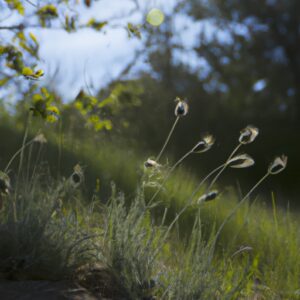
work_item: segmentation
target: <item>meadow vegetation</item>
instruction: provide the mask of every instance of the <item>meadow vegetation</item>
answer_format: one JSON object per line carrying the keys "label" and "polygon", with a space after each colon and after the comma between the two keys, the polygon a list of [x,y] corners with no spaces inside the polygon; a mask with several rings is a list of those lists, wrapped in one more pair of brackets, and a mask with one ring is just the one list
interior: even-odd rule
{"label": "meadow vegetation", "polygon": [[[7,140],[6,149],[13,148],[15,152],[8,166],[1,159],[1,251],[0,256],[1,278],[12,280],[56,280],[68,278],[80,283],[99,297],[107,297],[113,299],[206,299],[299,299],[300,255],[299,222],[292,212],[277,207],[275,195],[267,201],[272,201],[272,211],[261,202],[241,196],[232,188],[226,188],[209,196],[209,183],[199,186],[200,180],[181,167],[175,169],[187,156],[172,164],[163,165],[155,159],[146,159],[142,154],[106,141],[95,142],[88,137],[79,141],[65,139],[62,146],[52,130],[46,129],[45,136],[41,133],[34,134],[34,125],[24,140],[19,132],[21,147],[17,149],[14,139]],[[251,157],[238,155],[236,160],[233,152],[221,167],[239,166],[244,167],[252,164]],[[192,153],[205,155],[206,146],[204,138],[192,148]],[[58,157],[65,171],[57,176]],[[12,134],[11,129],[1,126],[3,136]],[[275,172],[283,170],[285,166],[281,161]],[[18,137],[18,130],[13,133]]]}
{"label": "meadow vegetation", "polygon": [[[264,198],[254,193],[272,176],[276,176],[286,168],[288,158],[284,155],[276,156],[248,191],[243,193],[236,188],[219,183],[219,179],[230,169],[242,169],[253,167],[257,159],[247,154],[248,144],[255,143],[260,130],[251,124],[230,133],[236,125],[232,120],[248,120],[269,105],[267,94],[255,112],[249,109],[252,105],[250,92],[242,106],[237,99],[243,98],[260,74],[249,75],[249,70],[257,70],[250,63],[247,43],[243,57],[247,57],[246,85],[239,84],[241,67],[237,68],[237,49],[225,49],[226,58],[215,54],[215,47],[209,47],[201,40],[199,52],[215,65],[215,60],[226,62],[202,80],[188,71],[188,66],[174,65],[172,51],[181,48],[172,44],[173,33],[171,18],[157,8],[143,13],[141,24],[115,20],[86,19],[80,15],[80,6],[88,9],[94,5],[93,1],[55,1],[51,4],[36,4],[30,1],[7,0],[1,7],[8,12],[8,17],[0,20],[0,29],[6,32],[0,43],[0,254],[0,284],[9,281],[70,281],[99,299],[149,300],[160,299],[178,300],[269,299],[300,299],[300,229],[299,214],[277,204],[277,195],[272,193]],[[121,73],[120,77],[94,95],[88,82],[73,100],[67,103],[49,83],[40,84],[45,72],[40,67],[39,41],[31,30],[57,29],[72,34],[82,30],[92,30],[105,35],[107,28],[124,28],[129,38],[140,40],[145,36],[144,47],[154,74],[142,73],[137,80],[128,80],[127,76],[134,63],[130,63]],[[223,162],[216,165],[214,159],[207,159],[204,164],[212,168],[207,174],[201,170],[196,174],[184,166],[190,158],[205,157],[219,138],[206,133],[176,160],[176,155],[187,146],[184,141],[191,141],[194,130],[185,131],[180,126],[190,112],[188,102],[177,97],[172,108],[173,118],[169,133],[165,130],[174,93],[182,93],[189,89],[194,98],[203,98],[205,102],[198,101],[193,116],[197,118],[185,128],[194,129],[215,122],[222,132],[235,137],[231,152],[227,153],[228,145],[218,148]],[[291,79],[282,92],[270,93],[274,99],[286,93],[296,97],[299,93],[291,88]],[[142,152],[142,145],[148,145],[148,138],[163,145],[156,154],[152,152],[154,147]],[[219,69],[225,70],[224,78],[234,78],[228,85],[237,93],[233,96],[225,83],[220,84]],[[214,97],[220,98],[231,99],[221,104],[223,116],[217,115],[218,102],[209,101]],[[193,18],[198,18],[198,10],[202,5],[186,7]],[[278,141],[283,135],[280,128],[267,138]],[[4,23],[11,14],[17,14],[16,23],[11,25]],[[293,110],[278,100],[279,113]],[[179,1],[173,12],[181,12],[187,1]],[[171,142],[176,136],[176,152],[168,151]],[[138,1],[133,0],[133,13],[141,11]],[[230,103],[233,113],[224,116]],[[160,31],[154,32],[165,20],[165,27]],[[198,123],[198,112],[206,109]],[[232,71],[224,66],[233,63]],[[233,56],[232,63],[227,56],[231,52]],[[282,84],[282,69],[278,70]],[[166,135],[165,141],[160,141],[162,134]],[[279,120],[278,112],[271,113]],[[254,99],[261,97],[254,91]],[[220,1],[219,7],[227,11]],[[153,51],[151,44],[159,46]],[[136,120],[138,106],[140,118]],[[259,61],[259,68],[266,66]],[[239,42],[244,38],[237,34]],[[179,129],[180,135],[173,134]],[[262,144],[260,154],[264,153]],[[264,60],[266,51],[262,51]]]}

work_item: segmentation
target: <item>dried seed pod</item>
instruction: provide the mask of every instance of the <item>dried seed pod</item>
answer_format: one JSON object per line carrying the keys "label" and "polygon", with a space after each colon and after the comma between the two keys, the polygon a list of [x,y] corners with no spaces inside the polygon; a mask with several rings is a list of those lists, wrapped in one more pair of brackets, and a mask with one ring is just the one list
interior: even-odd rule
{"label": "dried seed pod", "polygon": [[198,199],[197,203],[199,204],[199,203],[211,201],[216,199],[219,193],[217,190],[212,190],[214,191],[211,191],[203,195]]}
{"label": "dried seed pod", "polygon": [[247,154],[240,154],[230,159],[227,163],[228,166],[232,168],[246,168],[251,166],[254,165],[255,162],[254,159]]}
{"label": "dried seed pod", "polygon": [[9,194],[11,189],[10,180],[9,176],[5,173],[0,171],[0,194],[8,195]]}
{"label": "dried seed pod", "polygon": [[215,141],[215,138],[211,135],[207,134],[209,135],[204,136],[201,141],[197,143],[195,147],[193,148],[192,152],[195,153],[202,153],[208,151],[213,145]]}
{"label": "dried seed pod", "polygon": [[178,117],[185,116],[188,112],[188,110],[189,108],[187,103],[186,100],[183,100],[178,97],[174,100],[178,102],[175,108],[175,116]]}
{"label": "dried seed pod", "polygon": [[156,162],[156,161],[149,158],[144,164],[145,167],[148,168],[154,168],[152,167],[157,168],[161,166],[161,165]]}
{"label": "dried seed pod", "polygon": [[287,156],[283,155],[276,157],[272,163],[270,164],[268,169],[268,173],[274,175],[279,173],[285,169],[287,164],[287,160],[288,160]]}
{"label": "dried seed pod", "polygon": [[70,178],[72,186],[75,188],[77,188],[84,180],[84,176],[83,171],[80,165],[78,163],[74,168],[74,172],[72,174]]}
{"label": "dried seed pod", "polygon": [[248,125],[248,126],[240,131],[239,143],[240,142],[242,144],[248,144],[253,142],[259,133],[259,129],[251,125]]}
{"label": "dried seed pod", "polygon": [[43,144],[47,143],[47,139],[45,137],[43,133],[40,133],[36,135],[33,141],[37,143]]}

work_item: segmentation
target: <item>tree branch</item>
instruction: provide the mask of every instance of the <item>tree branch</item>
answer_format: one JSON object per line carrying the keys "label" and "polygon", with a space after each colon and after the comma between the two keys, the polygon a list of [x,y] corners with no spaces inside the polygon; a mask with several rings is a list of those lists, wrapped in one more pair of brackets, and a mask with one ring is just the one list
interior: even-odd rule
{"label": "tree branch", "polygon": [[5,26],[0,26],[0,30],[23,30],[25,28],[24,24],[17,24],[19,25]]}

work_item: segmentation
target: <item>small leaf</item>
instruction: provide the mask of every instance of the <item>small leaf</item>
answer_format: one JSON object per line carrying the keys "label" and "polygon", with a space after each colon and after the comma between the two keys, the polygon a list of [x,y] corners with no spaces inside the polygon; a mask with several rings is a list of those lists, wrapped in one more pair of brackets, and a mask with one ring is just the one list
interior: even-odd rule
{"label": "small leaf", "polygon": [[41,69],[40,69],[36,71],[34,75],[34,76],[38,78],[43,76],[44,75],[44,71]]}
{"label": "small leaf", "polygon": [[56,106],[50,106],[48,107],[47,108],[47,114],[46,121],[50,123],[54,123],[58,121],[60,115],[60,111],[59,110]]}
{"label": "small leaf", "polygon": [[24,67],[22,71],[22,75],[25,76],[25,77],[34,75],[34,73],[32,69],[28,67]]}
{"label": "small leaf", "polygon": [[50,4],[48,5],[46,5],[40,8],[37,12],[38,14],[43,15],[47,17],[51,17],[54,18],[58,17],[58,14],[57,9],[54,5]]}
{"label": "small leaf", "polygon": [[97,21],[93,18],[89,20],[87,24],[87,26],[93,28],[98,31],[102,30],[108,23],[107,21],[103,21],[101,22]]}
{"label": "small leaf", "polygon": [[16,9],[20,15],[24,15],[25,10],[23,5],[22,4],[20,0],[5,0],[8,5],[11,9]]}
{"label": "small leaf", "polygon": [[27,67],[24,67],[22,71],[22,75],[24,76],[28,79],[35,80],[37,80],[44,75],[44,71],[40,69],[34,72],[31,68]]}
{"label": "small leaf", "polygon": [[127,29],[128,31],[129,37],[132,35],[136,36],[138,39],[141,39],[141,35],[139,26],[135,25],[131,24],[133,23],[129,23],[127,25]]}
{"label": "small leaf", "polygon": [[33,33],[30,32],[29,35],[33,42],[37,45],[39,44],[36,37]]}
{"label": "small leaf", "polygon": [[17,34],[17,37],[19,40],[26,41],[26,39],[25,35],[23,31],[19,31]]}

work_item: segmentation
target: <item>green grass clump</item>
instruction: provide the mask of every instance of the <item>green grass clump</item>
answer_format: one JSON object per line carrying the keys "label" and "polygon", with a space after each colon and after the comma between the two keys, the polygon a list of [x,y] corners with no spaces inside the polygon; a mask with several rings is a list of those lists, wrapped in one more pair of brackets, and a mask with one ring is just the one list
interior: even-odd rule
{"label": "green grass clump", "polygon": [[247,286],[253,282],[250,275],[252,260],[250,256],[245,258],[236,268],[231,267],[234,263],[227,255],[215,261],[215,255],[211,253],[214,236],[213,234],[208,241],[203,239],[200,218],[195,223],[187,243],[183,245],[173,234],[167,230],[167,226],[163,224],[155,224],[149,207],[145,203],[143,193],[139,192],[128,207],[123,195],[117,195],[114,191],[111,199],[103,208],[102,222],[103,233],[99,239],[98,254],[99,262],[110,270],[111,277],[119,291],[118,298],[123,299],[152,299],[156,297],[161,299],[239,299],[246,291]]}
{"label": "green grass clump", "polygon": [[[39,171],[31,181],[25,180],[22,171],[12,184],[12,191],[7,195],[2,195],[3,206],[0,212],[0,274],[3,279],[26,280],[39,280],[43,279],[54,280],[70,277],[79,266],[90,261],[92,257],[89,241],[90,234],[87,225],[87,212],[76,204],[76,191],[72,191],[68,181],[57,182],[46,172]],[[80,220],[78,217],[80,210]]]}
{"label": "green grass clump", "polygon": [[105,263],[111,270],[124,290],[127,299],[143,299],[148,296],[155,284],[155,280],[161,267],[159,263],[159,255],[156,251],[162,241],[162,236],[163,228],[155,225],[151,217],[150,210],[146,206],[141,192],[139,191],[128,208],[126,205],[124,195],[116,195],[114,190],[111,198],[105,207],[104,212],[104,218],[105,222],[104,229],[104,235],[101,241],[101,256]]}

